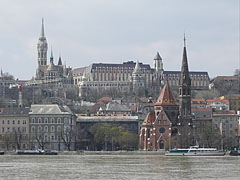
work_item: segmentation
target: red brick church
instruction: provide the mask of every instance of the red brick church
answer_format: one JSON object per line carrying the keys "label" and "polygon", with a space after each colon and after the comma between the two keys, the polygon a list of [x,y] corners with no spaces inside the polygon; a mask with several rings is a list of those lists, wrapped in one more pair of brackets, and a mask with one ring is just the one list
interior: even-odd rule
{"label": "red brick church", "polygon": [[182,63],[181,71],[181,75],[179,81],[179,101],[177,105],[174,96],[168,83],[162,89],[156,103],[154,105],[154,111],[150,112],[145,119],[142,125],[140,133],[139,140],[140,149],[149,150],[166,149],[170,149],[176,147],[188,147],[193,144],[193,133],[191,113],[191,82],[189,74],[187,58],[186,47],[184,37],[184,45]]}

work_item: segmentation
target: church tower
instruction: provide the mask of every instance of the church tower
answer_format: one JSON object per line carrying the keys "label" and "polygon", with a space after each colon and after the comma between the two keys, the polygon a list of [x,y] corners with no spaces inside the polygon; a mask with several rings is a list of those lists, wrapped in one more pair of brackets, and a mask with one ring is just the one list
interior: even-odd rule
{"label": "church tower", "polygon": [[153,82],[153,86],[155,87],[155,91],[158,92],[159,92],[161,85],[161,83],[163,75],[163,64],[162,59],[158,51],[154,59],[153,66],[154,71]]}
{"label": "church tower", "polygon": [[143,75],[142,77],[142,72],[139,62],[137,61],[133,72],[132,75],[132,80],[133,92],[139,95],[139,94],[144,93],[142,92],[145,86],[144,79]]}
{"label": "church tower", "polygon": [[48,46],[46,38],[44,32],[44,22],[42,18],[42,23],[41,32],[37,46],[38,54],[38,67],[36,75],[37,80],[38,79],[43,79],[44,77],[44,69],[46,68],[47,64],[47,54]]}
{"label": "church tower", "polygon": [[179,147],[188,147],[193,144],[193,129],[192,125],[191,106],[191,81],[189,73],[187,57],[185,34],[184,36],[184,44],[182,62],[181,72],[179,84],[179,110],[178,127],[179,125],[178,132],[178,143]]}

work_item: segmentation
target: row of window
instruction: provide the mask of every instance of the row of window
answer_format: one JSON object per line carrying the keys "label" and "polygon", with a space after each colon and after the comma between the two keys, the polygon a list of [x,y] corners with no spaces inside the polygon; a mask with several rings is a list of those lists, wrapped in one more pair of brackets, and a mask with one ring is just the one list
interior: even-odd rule
{"label": "row of window", "polygon": [[[38,126],[38,127],[33,126],[32,125],[31,130],[32,133],[37,132],[48,132],[49,129],[48,126],[44,126],[44,129],[42,126]],[[55,126],[51,126],[50,128],[50,132],[53,132],[54,134],[55,130]],[[57,127],[57,132],[61,132],[62,131],[62,127],[60,126]]]}
{"label": "row of window", "polygon": [[12,125],[16,124],[20,125],[22,123],[23,124],[27,124],[27,120],[21,120],[23,121],[19,120],[2,120],[2,125],[6,124],[5,123],[9,125],[10,124],[14,124]]}
{"label": "row of window", "polygon": [[62,123],[66,124],[70,124],[71,123],[69,118],[64,118],[64,120],[60,118],[54,119],[56,118],[49,118],[51,119],[47,118],[31,118],[30,121],[30,123],[35,124],[64,124]]}
{"label": "row of window", "polygon": [[11,133],[9,132],[18,133],[26,133],[26,127],[21,127],[23,128],[17,127],[19,128],[11,127],[13,128],[7,127],[8,128],[2,127],[1,132],[4,133]]}
{"label": "row of window", "polygon": [[93,86],[112,86],[110,87],[116,86],[114,87],[123,86],[129,86],[129,84],[110,84],[106,83],[108,84],[85,84],[82,86],[88,86],[86,87],[90,86],[88,87]]}

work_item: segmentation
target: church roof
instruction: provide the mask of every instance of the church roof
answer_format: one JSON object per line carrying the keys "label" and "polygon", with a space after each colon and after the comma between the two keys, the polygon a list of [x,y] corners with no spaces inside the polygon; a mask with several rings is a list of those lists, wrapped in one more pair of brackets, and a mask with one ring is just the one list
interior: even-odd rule
{"label": "church roof", "polygon": [[176,105],[175,100],[175,98],[171,90],[171,89],[168,84],[166,84],[161,91],[156,103],[154,104],[158,106],[169,105]]}
{"label": "church roof", "polygon": [[161,56],[160,55],[158,51],[154,59],[155,60],[162,60]]}
{"label": "church roof", "polygon": [[143,125],[152,125],[156,118],[155,113],[156,112],[152,111],[151,112],[150,111],[143,122]]}
{"label": "church roof", "polygon": [[137,60],[133,73],[140,73],[141,71],[140,66],[138,61]]}

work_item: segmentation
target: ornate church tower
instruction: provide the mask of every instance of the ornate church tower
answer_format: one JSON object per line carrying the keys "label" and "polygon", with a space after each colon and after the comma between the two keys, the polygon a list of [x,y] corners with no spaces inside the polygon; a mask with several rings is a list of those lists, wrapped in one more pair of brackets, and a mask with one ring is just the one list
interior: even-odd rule
{"label": "ornate church tower", "polygon": [[44,77],[44,69],[46,69],[47,63],[47,54],[48,46],[46,38],[44,34],[44,23],[42,18],[42,23],[41,32],[37,46],[38,54],[38,67],[36,75],[36,79],[43,79]]}
{"label": "ornate church tower", "polygon": [[189,74],[189,73],[187,58],[185,34],[184,36],[184,43],[183,54],[181,72],[179,84],[179,112],[178,127],[179,125],[178,132],[178,146],[181,147],[188,147],[193,144],[193,129],[192,125],[191,106],[191,80]]}

